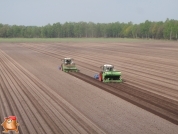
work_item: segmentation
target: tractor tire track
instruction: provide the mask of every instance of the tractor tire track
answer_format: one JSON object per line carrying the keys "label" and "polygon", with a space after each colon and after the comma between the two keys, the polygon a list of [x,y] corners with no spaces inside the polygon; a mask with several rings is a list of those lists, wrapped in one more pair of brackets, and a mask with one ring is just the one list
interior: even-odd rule
{"label": "tractor tire track", "polygon": [[122,84],[114,83],[115,84],[110,83],[108,84],[102,83],[84,74],[80,73],[68,73],[71,75],[80,79],[84,81],[100,88],[123,99],[132,103],[159,116],[169,121],[178,125],[178,102],[161,96],[135,87],[126,84]]}

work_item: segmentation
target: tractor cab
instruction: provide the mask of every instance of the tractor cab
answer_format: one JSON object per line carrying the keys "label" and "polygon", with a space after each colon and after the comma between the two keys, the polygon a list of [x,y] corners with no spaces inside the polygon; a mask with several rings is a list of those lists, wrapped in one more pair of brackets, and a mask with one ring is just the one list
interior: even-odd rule
{"label": "tractor cab", "polygon": [[112,65],[106,64],[102,66],[101,67],[104,72],[107,71],[105,72],[110,71],[114,71],[114,66]]}
{"label": "tractor cab", "polygon": [[62,59],[62,60],[65,65],[69,65],[74,64],[73,59],[71,58],[66,58]]}

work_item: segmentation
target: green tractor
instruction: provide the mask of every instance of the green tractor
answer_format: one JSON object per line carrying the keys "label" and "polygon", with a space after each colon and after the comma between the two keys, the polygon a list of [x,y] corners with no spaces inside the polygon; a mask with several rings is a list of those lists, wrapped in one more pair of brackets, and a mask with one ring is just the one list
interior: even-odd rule
{"label": "green tractor", "polygon": [[64,61],[63,62],[59,68],[61,70],[65,72],[79,72],[79,71],[76,66],[75,63],[74,63],[72,58],[65,58],[60,61]]}
{"label": "green tractor", "polygon": [[109,64],[106,64],[100,67],[102,70],[99,74],[95,74],[94,77],[94,78],[100,80],[98,81],[109,83],[110,82],[114,82],[118,83],[122,82],[121,73],[122,72],[114,70],[114,66]]}

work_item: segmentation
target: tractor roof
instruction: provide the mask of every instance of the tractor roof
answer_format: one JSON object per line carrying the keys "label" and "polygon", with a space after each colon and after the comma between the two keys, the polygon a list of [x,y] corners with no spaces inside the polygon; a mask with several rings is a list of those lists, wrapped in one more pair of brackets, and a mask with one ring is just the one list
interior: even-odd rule
{"label": "tractor roof", "polygon": [[73,59],[71,58],[63,58],[66,60]]}
{"label": "tractor roof", "polygon": [[104,65],[102,66],[105,66],[110,67],[114,65],[106,64]]}

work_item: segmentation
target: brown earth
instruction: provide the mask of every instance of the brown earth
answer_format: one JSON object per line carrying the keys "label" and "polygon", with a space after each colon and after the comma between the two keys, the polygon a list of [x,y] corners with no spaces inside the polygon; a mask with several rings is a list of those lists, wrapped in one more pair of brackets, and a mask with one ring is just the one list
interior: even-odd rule
{"label": "brown earth", "polygon": [[[149,134],[156,133],[164,134],[171,133],[178,133],[178,129],[177,125],[173,123],[128,102],[99,88],[77,78],[58,70],[61,61],[59,60],[64,57],[71,57],[75,59],[75,62],[82,73],[92,77],[100,71],[99,66],[106,63],[113,64],[117,70],[122,71],[123,77],[125,84],[136,87],[144,91],[148,91],[172,101],[172,105],[177,106],[178,96],[178,43],[170,42],[160,42],[151,43],[147,42],[139,43],[73,43],[53,43],[49,44],[45,43],[24,43],[0,44],[1,94],[1,122],[3,122],[3,118],[12,114],[16,115],[20,124],[20,133],[95,133],[145,133]],[[156,104],[162,105],[160,101]],[[178,115],[173,116],[178,119]]]}

